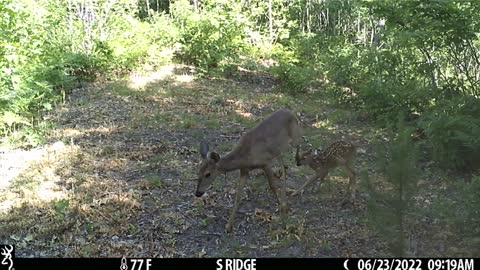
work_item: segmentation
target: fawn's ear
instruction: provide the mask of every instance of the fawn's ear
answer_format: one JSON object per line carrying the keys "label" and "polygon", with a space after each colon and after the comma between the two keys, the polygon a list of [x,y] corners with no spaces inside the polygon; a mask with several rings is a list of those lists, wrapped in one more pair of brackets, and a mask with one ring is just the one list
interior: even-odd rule
{"label": "fawn's ear", "polygon": [[220,159],[220,157],[218,153],[214,152],[209,152],[208,154],[208,158],[210,158],[214,160],[216,162],[218,162]]}
{"label": "fawn's ear", "polygon": [[201,141],[200,144],[200,154],[202,158],[206,159],[209,151],[209,147],[207,143],[205,141]]}

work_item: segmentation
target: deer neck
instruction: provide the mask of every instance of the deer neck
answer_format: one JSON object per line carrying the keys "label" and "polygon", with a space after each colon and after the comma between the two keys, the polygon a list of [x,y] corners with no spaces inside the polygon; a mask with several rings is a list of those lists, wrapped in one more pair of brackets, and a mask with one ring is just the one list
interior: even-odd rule
{"label": "deer neck", "polygon": [[238,153],[239,152],[234,150],[219,160],[217,167],[219,171],[226,172],[232,171],[243,168],[244,163],[243,159],[239,157]]}

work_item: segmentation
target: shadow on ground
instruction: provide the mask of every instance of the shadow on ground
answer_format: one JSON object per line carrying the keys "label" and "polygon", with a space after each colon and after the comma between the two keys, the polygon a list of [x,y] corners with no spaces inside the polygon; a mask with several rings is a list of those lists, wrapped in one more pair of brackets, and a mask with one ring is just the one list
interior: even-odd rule
{"label": "shadow on ground", "polygon": [[[0,232],[0,242],[17,244],[17,256],[35,256],[82,257],[86,256],[187,257],[233,256],[242,257],[303,257],[378,256],[386,255],[381,242],[365,226],[366,210],[362,193],[357,207],[341,205],[348,181],[341,171],[332,174],[329,181],[315,192],[308,191],[301,197],[289,198],[289,206],[292,211],[287,220],[280,220],[276,201],[269,191],[266,179],[260,172],[251,174],[232,234],[225,234],[224,227],[234,198],[237,173],[233,172],[218,178],[212,189],[202,198],[194,198],[196,170],[199,161],[198,144],[200,139],[207,139],[212,147],[224,154],[236,143],[242,134],[272,112],[281,107],[288,107],[299,112],[306,126],[308,142],[318,147],[340,138],[351,140],[363,149],[356,168],[364,168],[369,159],[368,130],[356,122],[354,114],[344,110],[333,110],[318,93],[307,94],[300,99],[275,90],[274,79],[268,77],[252,80],[198,79],[190,67],[170,66],[146,77],[135,76],[128,80],[76,89],[71,93],[68,103],[54,114],[57,126],[49,140],[63,144],[62,150],[49,151],[48,157],[34,164],[14,181],[23,184],[0,195],[4,211],[0,213],[0,222],[7,224]],[[288,188],[299,187],[311,172],[306,168],[298,168],[293,165],[293,148],[288,161],[290,167],[287,179]],[[53,195],[42,196],[40,190]]]}

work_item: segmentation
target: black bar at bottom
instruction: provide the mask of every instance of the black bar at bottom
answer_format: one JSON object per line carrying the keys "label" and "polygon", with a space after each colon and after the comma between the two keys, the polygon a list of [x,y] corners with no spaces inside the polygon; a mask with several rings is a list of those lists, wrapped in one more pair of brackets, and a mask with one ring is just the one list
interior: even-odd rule
{"label": "black bar at bottom", "polygon": [[[89,270],[94,269],[136,270],[175,269],[181,269],[185,268],[199,270],[203,269],[218,270],[251,270],[282,269],[286,268],[295,270],[314,269],[370,270],[474,270],[479,268],[480,262],[480,258],[406,258],[402,259],[398,258],[342,258],[254,258],[250,259],[244,258],[204,258],[200,259],[196,258],[155,258],[151,259],[145,258],[104,258],[15,258],[14,261],[13,269],[17,270],[32,269],[85,269]],[[3,265],[0,265],[1,270]]]}

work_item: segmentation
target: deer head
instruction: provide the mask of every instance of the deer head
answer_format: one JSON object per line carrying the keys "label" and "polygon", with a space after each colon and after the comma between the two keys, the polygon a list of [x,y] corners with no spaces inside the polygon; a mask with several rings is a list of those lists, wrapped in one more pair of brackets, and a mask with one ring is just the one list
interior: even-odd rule
{"label": "deer head", "polygon": [[218,169],[217,164],[220,159],[219,154],[215,152],[209,151],[209,147],[206,142],[202,141],[200,144],[200,153],[202,160],[199,171],[198,175],[198,179],[197,188],[195,194],[195,196],[199,197],[203,195],[207,189],[208,189],[215,179],[220,173]]}
{"label": "deer head", "polygon": [[296,154],[295,158],[297,166],[307,165],[306,164],[306,157],[312,154],[313,149],[309,149],[308,151],[301,153],[300,152],[300,148],[297,144],[296,150]]}

